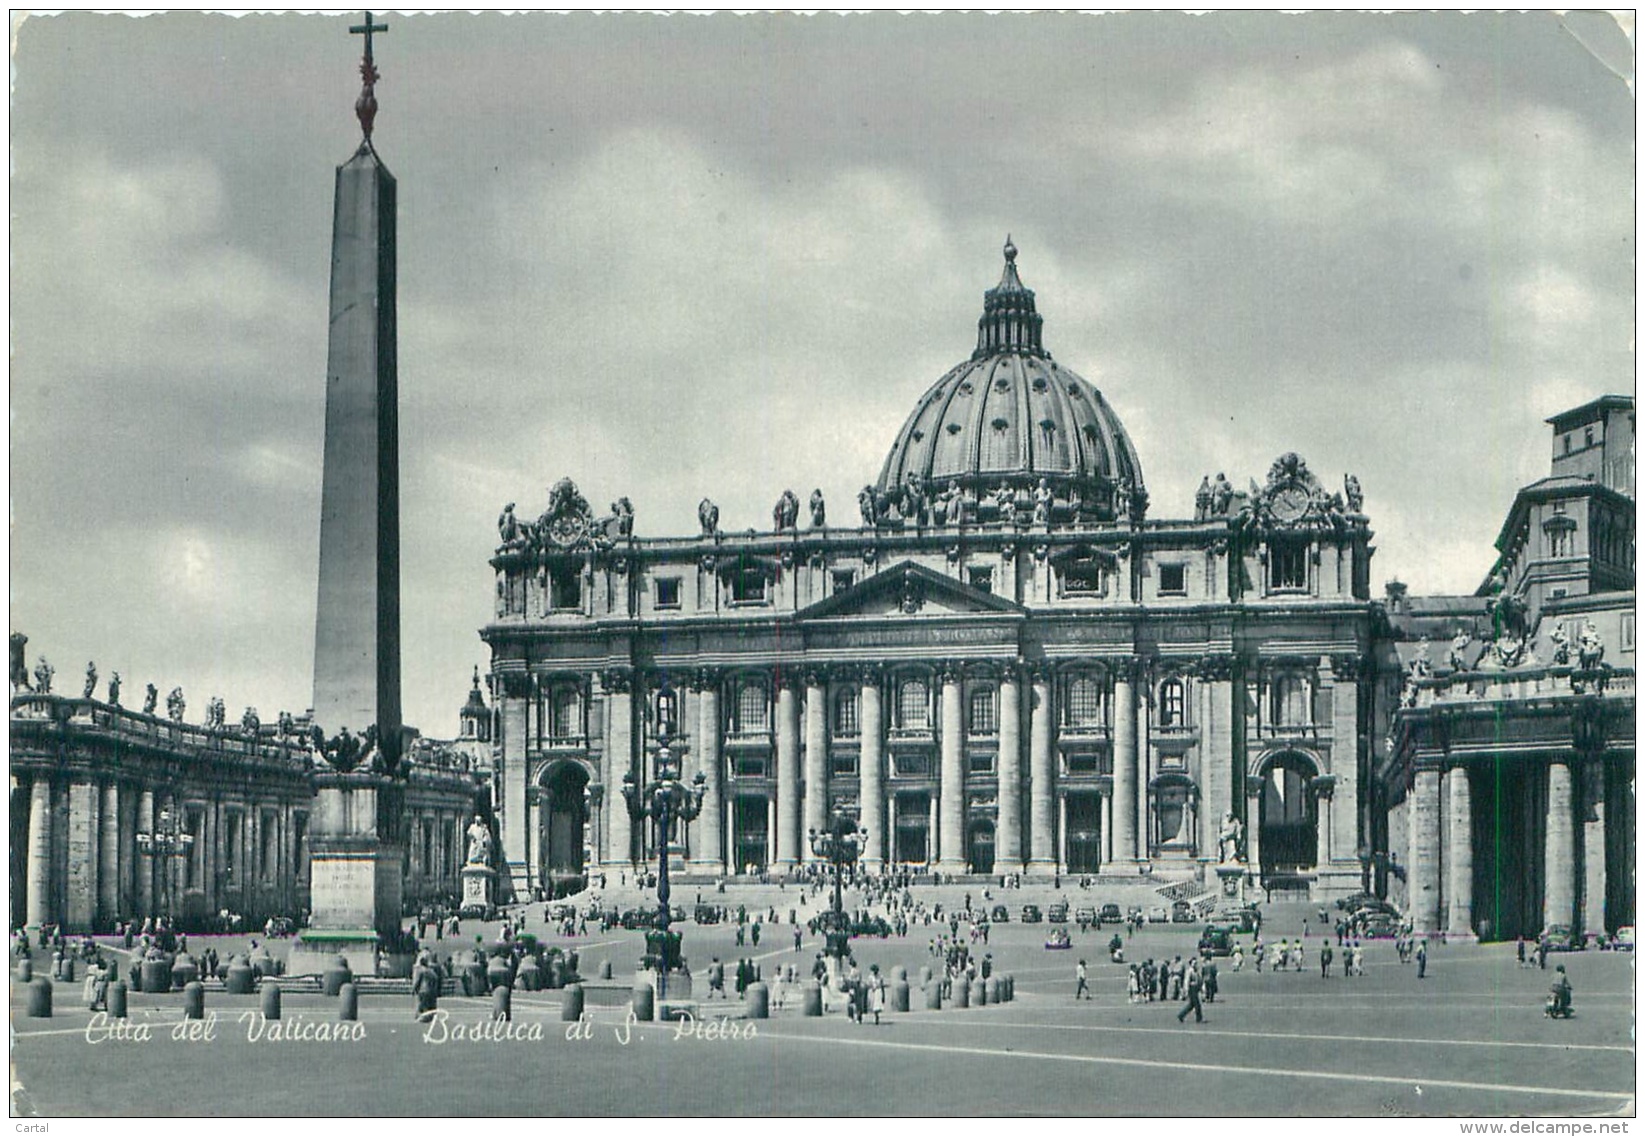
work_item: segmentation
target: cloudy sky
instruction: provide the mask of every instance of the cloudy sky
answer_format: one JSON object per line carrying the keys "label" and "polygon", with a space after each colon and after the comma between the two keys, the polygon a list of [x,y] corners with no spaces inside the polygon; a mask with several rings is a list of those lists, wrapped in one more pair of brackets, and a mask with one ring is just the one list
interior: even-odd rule
{"label": "cloudy sky", "polygon": [[[629,495],[641,536],[694,533],[696,501],[714,497],[726,528],[765,526],[780,491],[820,488],[843,520],[923,390],[967,354],[1009,231],[1055,357],[1100,387],[1134,437],[1157,518],[1189,515],[1200,476],[1224,469],[1238,486],[1293,449],[1330,483],[1356,472],[1378,535],[1373,585],[1397,575],[1418,592],[1472,591],[1516,487],[1547,472],[1546,415],[1634,384],[1632,32],[1599,15],[625,16],[398,15],[379,42],[377,148],[398,179],[404,628],[406,717],[429,734],[451,734],[493,601],[489,557],[502,502],[535,516],[555,479],[569,474],[596,507]],[[146,682],[184,686],[195,719],[212,693],[271,715],[310,704],[317,562],[332,172],[355,149],[358,40],[347,17],[66,14],[13,26],[11,294],[11,619],[76,694],[87,658],[122,673],[131,703]]]}

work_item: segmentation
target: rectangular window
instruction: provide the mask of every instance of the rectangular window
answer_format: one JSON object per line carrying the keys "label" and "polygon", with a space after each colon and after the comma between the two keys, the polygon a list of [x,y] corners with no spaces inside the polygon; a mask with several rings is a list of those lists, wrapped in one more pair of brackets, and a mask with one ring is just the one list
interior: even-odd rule
{"label": "rectangular window", "polygon": [[550,608],[554,611],[567,611],[580,610],[582,603],[581,581],[579,572],[574,566],[550,569]]}
{"label": "rectangular window", "polygon": [[1584,428],[1584,446],[1587,447],[1594,445],[1594,429],[1591,425]]}
{"label": "rectangular window", "polygon": [[1161,564],[1159,568],[1159,592],[1163,595],[1186,595],[1185,570],[1186,566],[1182,564]]}
{"label": "rectangular window", "polygon": [[834,733],[838,736],[855,736],[858,732],[858,698],[855,691],[844,691],[839,694],[835,702]]}
{"label": "rectangular window", "polygon": [[1095,774],[1099,772],[1099,766],[1098,755],[1094,752],[1070,752],[1066,758],[1067,771],[1071,774]]}
{"label": "rectangular window", "polygon": [[748,778],[766,777],[767,764],[764,755],[739,755],[735,761],[734,767],[736,776]]}
{"label": "rectangular window", "polygon": [[660,609],[678,609],[681,605],[681,580],[677,577],[656,579],[656,607]]}
{"label": "rectangular window", "polygon": [[1093,560],[1068,562],[1063,569],[1063,590],[1066,595],[1099,595],[1102,590],[1102,574],[1100,565]]}
{"label": "rectangular window", "polygon": [[894,755],[893,768],[898,777],[923,777],[929,775],[929,762],[927,756],[921,751],[911,753],[901,753]]}
{"label": "rectangular window", "polygon": [[981,753],[971,753],[968,758],[968,769],[971,774],[988,774],[993,772],[995,767],[995,756],[991,751]]}
{"label": "rectangular window", "polygon": [[992,593],[993,568],[989,567],[970,567],[968,571],[968,581],[971,587],[985,593]]}
{"label": "rectangular window", "polygon": [[733,733],[744,733],[764,730],[767,725],[768,705],[766,691],[763,685],[756,683],[746,683],[739,687],[735,706],[736,714],[733,724]]}
{"label": "rectangular window", "polygon": [[766,577],[762,571],[755,569],[746,569],[736,573],[732,579],[732,602],[743,604],[760,604],[766,602]]}
{"label": "rectangular window", "polygon": [[1299,541],[1276,541],[1269,547],[1269,588],[1276,591],[1296,591],[1305,589],[1307,585],[1306,561],[1307,545]]}
{"label": "rectangular window", "polygon": [[994,692],[992,688],[980,688],[972,691],[970,695],[968,732],[973,735],[991,735],[997,732]]}
{"label": "rectangular window", "polygon": [[1549,556],[1555,558],[1561,558],[1567,556],[1569,552],[1569,535],[1567,530],[1556,530],[1549,533]]}
{"label": "rectangular window", "polygon": [[855,570],[846,570],[836,569],[831,572],[833,592],[838,593],[851,588],[855,582]]}
{"label": "rectangular window", "polygon": [[1571,436],[1568,434],[1562,436],[1563,452],[1565,455],[1569,455],[1572,449],[1571,440]]}
{"label": "rectangular window", "polygon": [[854,752],[836,752],[830,756],[830,771],[833,776],[855,776],[858,768],[858,755]]}
{"label": "rectangular window", "polygon": [[907,680],[898,688],[897,717],[897,725],[901,728],[911,730],[929,728],[929,713],[928,690],[925,683],[919,680]]}
{"label": "rectangular window", "polygon": [[1102,726],[1103,713],[1101,702],[1102,692],[1096,680],[1088,676],[1077,676],[1070,681],[1066,690],[1066,721],[1068,726],[1089,728]]}
{"label": "rectangular window", "polygon": [[566,687],[555,688],[552,694],[550,726],[551,737],[561,739],[573,737],[580,733],[580,719],[577,690]]}

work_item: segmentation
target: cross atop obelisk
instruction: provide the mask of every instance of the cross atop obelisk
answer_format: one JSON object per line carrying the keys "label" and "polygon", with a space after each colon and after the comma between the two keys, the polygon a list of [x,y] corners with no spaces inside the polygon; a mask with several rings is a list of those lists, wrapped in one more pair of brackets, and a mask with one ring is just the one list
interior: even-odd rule
{"label": "cross atop obelisk", "polygon": [[362,91],[356,103],[356,110],[366,141],[370,139],[377,107],[374,91],[374,84],[381,76],[375,68],[372,45],[373,34],[377,32],[387,33],[387,24],[374,23],[372,13],[365,10],[363,23],[349,27],[350,34],[364,35],[364,52],[360,67],[362,82]]}

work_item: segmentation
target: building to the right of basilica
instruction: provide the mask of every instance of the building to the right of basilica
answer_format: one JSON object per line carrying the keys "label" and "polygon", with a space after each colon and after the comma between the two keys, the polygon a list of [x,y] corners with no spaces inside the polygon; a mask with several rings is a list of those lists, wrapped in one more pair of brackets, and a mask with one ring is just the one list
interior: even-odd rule
{"label": "building to the right of basilica", "polygon": [[1186,516],[1153,517],[1140,458],[1108,397],[1055,358],[1009,241],[1000,282],[986,293],[973,350],[915,399],[877,478],[848,506],[779,488],[767,530],[728,533],[705,497],[697,533],[641,538],[627,498],[598,518],[570,479],[560,480],[534,518],[503,512],[495,556],[496,617],[480,634],[491,647],[501,842],[516,894],[574,888],[593,864],[614,870],[651,856],[645,827],[631,824],[620,790],[625,777],[646,778],[663,744],[706,783],[703,808],[677,850],[687,870],[709,876],[789,870],[815,859],[808,837],[841,810],[867,830],[867,866],[904,865],[953,875],[1019,872],[1206,881],[1208,864],[1247,865],[1251,884],[1326,898],[1361,888],[1369,862],[1371,745],[1384,734],[1394,698],[1377,669],[1385,618],[1369,587],[1372,530],[1356,478],[1323,479],[1296,453],[1281,454],[1266,471],[1208,475]]}

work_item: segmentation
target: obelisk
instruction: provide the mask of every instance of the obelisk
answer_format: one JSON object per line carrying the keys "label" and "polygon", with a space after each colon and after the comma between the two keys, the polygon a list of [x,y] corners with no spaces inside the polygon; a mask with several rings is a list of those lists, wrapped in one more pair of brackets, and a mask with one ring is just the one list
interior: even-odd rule
{"label": "obelisk", "polygon": [[361,93],[355,106],[363,137],[354,155],[336,171],[331,269],[319,573],[312,719],[326,764],[314,773],[315,797],[310,826],[310,920],[292,946],[289,969],[292,974],[324,973],[343,955],[356,973],[372,974],[380,945],[390,954],[391,975],[402,946],[400,931],[404,849],[400,843],[404,788],[398,769],[402,742],[399,637],[395,182],[374,149],[371,137],[376,110],[372,33],[388,30],[366,13],[364,23],[349,30],[365,36]]}

